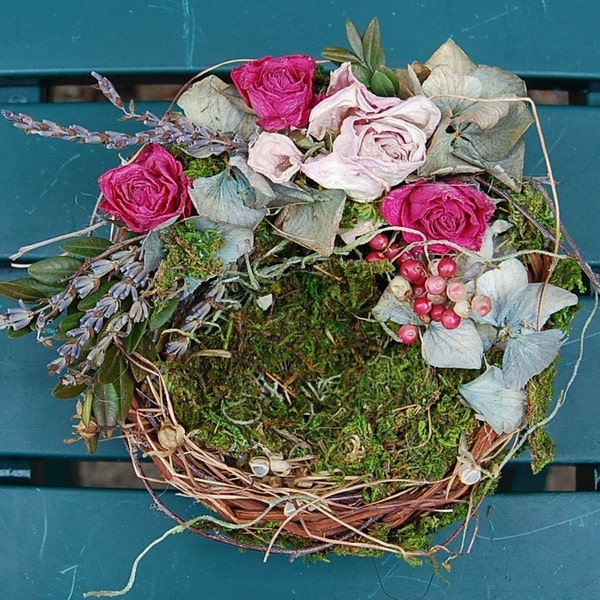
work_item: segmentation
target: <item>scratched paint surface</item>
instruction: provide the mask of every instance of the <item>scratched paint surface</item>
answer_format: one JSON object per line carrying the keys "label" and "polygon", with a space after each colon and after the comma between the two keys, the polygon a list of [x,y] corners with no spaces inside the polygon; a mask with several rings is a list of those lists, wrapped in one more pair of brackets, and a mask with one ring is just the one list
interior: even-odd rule
{"label": "scratched paint surface", "polygon": [[[575,588],[583,599],[600,595],[599,570],[582,568],[581,553],[593,551],[600,522],[600,495],[581,493],[575,496],[552,494],[492,498],[481,510],[479,529],[471,554],[454,560],[452,572],[436,578],[430,566],[411,568],[393,555],[374,560],[332,556],[330,563],[311,564],[301,560],[294,563],[275,555],[263,564],[261,554],[245,552],[186,534],[168,537],[141,561],[138,571],[139,581],[127,598],[149,600],[171,598],[175,589],[178,600],[205,598],[257,600],[298,598],[304,600],[381,600],[388,598],[407,600],[446,600],[470,598],[510,598],[544,600],[565,600]],[[80,491],[21,488],[5,488],[1,497],[0,526],[0,584],[5,598],[58,598],[71,600],[92,589],[119,589],[125,585],[136,554],[172,525],[169,519],[147,508],[148,498],[143,492]],[[174,499],[172,503],[188,517],[195,513],[183,499]],[[586,555],[587,565],[597,564],[599,557]],[[560,548],[560,552],[544,552],[544,548]],[[111,506],[110,518],[102,507]]]}
{"label": "scratched paint surface", "polygon": [[[325,44],[340,45],[345,42],[343,24],[347,17],[364,26],[373,15],[380,17],[388,56],[393,64],[403,65],[416,58],[423,60],[448,37],[453,37],[480,62],[492,62],[510,70],[535,71],[543,69],[558,73],[597,73],[600,55],[600,42],[597,35],[597,4],[589,0],[547,0],[482,2],[478,0],[462,0],[458,11],[456,3],[425,0],[411,3],[407,12],[397,0],[381,0],[376,3],[348,2],[344,0],[285,2],[279,0],[241,1],[227,7],[219,0],[102,0],[82,0],[69,7],[68,19],[59,4],[39,0],[14,4],[0,22],[0,71],[37,73],[48,70],[70,73],[87,73],[91,68],[125,72],[133,70],[191,72],[232,57],[303,52],[318,55]],[[428,35],[416,35],[425,29]],[[576,40],[569,32],[577,32]]]}

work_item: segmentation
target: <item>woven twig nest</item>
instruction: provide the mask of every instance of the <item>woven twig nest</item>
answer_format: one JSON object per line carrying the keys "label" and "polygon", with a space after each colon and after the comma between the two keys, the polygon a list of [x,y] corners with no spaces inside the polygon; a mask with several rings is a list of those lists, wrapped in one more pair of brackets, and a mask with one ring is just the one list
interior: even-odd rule
{"label": "woven twig nest", "polygon": [[[537,470],[551,458],[551,445],[544,432],[558,353],[573,316],[584,272],[597,289],[595,277],[561,227],[556,190],[547,155],[548,178],[523,181],[524,133],[536,117],[522,81],[507,72],[473,64],[453,42],[446,42],[428,61],[397,72],[385,66],[375,19],[363,36],[349,23],[350,51],[329,47],[323,55],[341,65],[328,74],[306,55],[254,60],[232,71],[233,86],[212,75],[189,83],[176,98],[183,113],[137,114],[133,102],[126,106],[110,82],[95,73],[100,91],[130,119],[150,128],[137,134],[95,132],[4,110],[3,116],[28,133],[119,148],[144,145],[127,163],[100,176],[101,194],[90,228],[60,237],[62,254],[30,265],[27,279],[0,283],[0,293],[20,303],[0,317],[0,326],[19,334],[34,330],[45,345],[57,342],[58,356],[48,368],[62,377],[53,394],[64,399],[82,395],[77,432],[94,452],[100,435],[122,430],[138,474],[166,513],[152,486],[163,482],[216,512],[184,524],[202,535],[247,548],[298,555],[334,550],[353,553],[392,552],[408,557],[431,556],[446,545],[431,546],[431,534],[452,521],[466,522],[494,486],[503,465],[529,443]],[[140,455],[153,459],[161,478],[145,475]],[[108,223],[112,229],[105,238],[89,234]]]}

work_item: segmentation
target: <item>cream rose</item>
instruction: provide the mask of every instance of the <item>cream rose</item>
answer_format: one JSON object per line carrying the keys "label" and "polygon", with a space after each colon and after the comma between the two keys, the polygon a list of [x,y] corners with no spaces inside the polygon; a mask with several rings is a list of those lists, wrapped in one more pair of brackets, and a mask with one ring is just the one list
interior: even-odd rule
{"label": "cream rose", "polygon": [[302,153],[295,145],[291,139],[284,135],[277,133],[262,132],[250,147],[248,155],[248,165],[255,171],[263,175],[275,183],[284,183],[290,181],[295,174],[300,170],[301,165]]}
{"label": "cream rose", "polygon": [[309,118],[308,134],[318,140],[330,135],[334,137],[331,153],[312,157],[301,168],[302,172],[325,188],[344,190],[348,196],[360,201],[371,201],[380,197],[425,163],[426,155],[426,142],[433,133],[440,119],[440,110],[426,96],[415,96],[407,100],[378,97],[371,92],[352,75],[349,63],[345,63],[333,73],[327,97],[314,107]]}

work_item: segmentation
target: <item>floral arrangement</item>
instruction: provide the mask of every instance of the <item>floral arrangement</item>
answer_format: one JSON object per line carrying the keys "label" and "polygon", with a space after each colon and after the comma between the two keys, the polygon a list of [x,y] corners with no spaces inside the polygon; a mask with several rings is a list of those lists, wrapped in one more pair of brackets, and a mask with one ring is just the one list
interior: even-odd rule
{"label": "floral arrangement", "polygon": [[30,264],[26,278],[0,283],[0,294],[19,302],[0,317],[10,336],[35,331],[39,341],[57,350],[48,370],[60,378],[53,395],[62,398],[80,397],[76,432],[94,452],[100,437],[121,430],[140,476],[152,488],[137,453],[152,457],[167,483],[218,512],[223,518],[201,517],[186,526],[206,536],[244,547],[298,555],[331,550],[361,553],[388,551],[408,557],[431,556],[442,546],[429,547],[431,534],[444,525],[467,517],[494,485],[504,464],[528,442],[537,470],[551,458],[552,445],[544,431],[558,354],[575,311],[585,265],[574,249],[565,250],[553,180],[523,178],[524,134],[536,116],[521,79],[498,68],[474,64],[452,40],[445,43],[427,61],[396,70],[386,66],[376,19],[362,33],[347,23],[350,50],[330,46],[323,55],[336,66],[330,70],[309,56],[264,57],[234,67],[230,83],[206,72],[193,79],[176,98],[177,106],[161,117],[126,106],[108,79],[94,73],[100,91],[130,120],[148,126],[140,133],[95,132],[4,110],[4,117],[28,133],[120,149],[141,145],[132,157],[99,177],[100,196],[91,226],[61,244],[62,254]]}

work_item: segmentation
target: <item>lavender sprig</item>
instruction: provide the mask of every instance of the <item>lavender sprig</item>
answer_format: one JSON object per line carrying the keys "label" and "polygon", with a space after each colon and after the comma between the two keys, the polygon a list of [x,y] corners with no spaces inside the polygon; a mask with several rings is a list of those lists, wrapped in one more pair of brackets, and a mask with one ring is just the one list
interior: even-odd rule
{"label": "lavender sprig", "polygon": [[185,149],[194,150],[202,149],[209,154],[218,154],[225,152],[238,154],[246,152],[247,144],[240,136],[234,133],[230,137],[223,135],[208,127],[195,125],[184,118],[162,118],[149,111],[139,114],[135,110],[135,104],[131,100],[128,110],[112,83],[105,77],[92,73],[98,82],[98,88],[109,101],[125,113],[121,120],[134,120],[146,126],[148,130],[130,134],[113,131],[93,131],[81,125],[71,125],[66,127],[47,119],[37,120],[30,115],[9,110],[2,110],[1,115],[16,127],[30,134],[89,144],[101,144],[110,149],[120,149],[129,146],[153,143],[162,145],[175,144]]}

